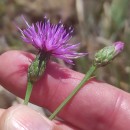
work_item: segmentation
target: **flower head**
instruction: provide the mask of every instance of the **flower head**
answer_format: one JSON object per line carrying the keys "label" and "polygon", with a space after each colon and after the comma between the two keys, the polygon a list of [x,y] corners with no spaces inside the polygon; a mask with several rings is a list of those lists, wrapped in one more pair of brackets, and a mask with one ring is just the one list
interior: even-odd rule
{"label": "flower head", "polygon": [[31,25],[29,25],[27,21],[23,18],[27,26],[27,28],[25,29],[21,29],[18,27],[22,35],[23,36],[21,36],[24,42],[31,44],[36,48],[40,51],[38,52],[44,53],[47,55],[51,55],[55,57],[60,58],[69,63],[73,64],[72,58],[73,59],[78,58],[82,56],[86,55],[86,53],[77,53],[76,50],[79,46],[79,43],[74,45],[73,45],[70,43],[71,35],[73,31],[73,30],[71,27],[67,30],[61,22],[61,20],[56,26],[55,24],[51,24],[49,20],[45,17],[44,16],[44,21],[40,21],[35,23]]}
{"label": "flower head", "polygon": [[100,50],[95,54],[94,65],[99,66],[103,66],[109,63],[119,54],[123,51],[124,47],[124,43],[119,41],[120,42],[116,42],[112,45],[105,47],[104,48]]}

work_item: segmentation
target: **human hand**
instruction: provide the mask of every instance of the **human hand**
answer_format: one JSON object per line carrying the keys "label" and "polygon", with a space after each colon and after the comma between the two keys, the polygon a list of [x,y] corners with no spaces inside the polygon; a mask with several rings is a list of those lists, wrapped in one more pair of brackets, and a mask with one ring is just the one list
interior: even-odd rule
{"label": "human hand", "polygon": [[[54,122],[50,121],[38,113],[26,106],[20,105],[12,107],[6,110],[0,109],[0,130],[77,130],[130,130],[130,94],[116,88],[108,84],[97,81],[95,79],[91,79],[64,108],[58,115],[65,121],[61,122]],[[44,76],[34,85],[32,94],[31,98],[31,102],[40,106],[46,107],[48,109],[53,112],[57,107],[67,96],[81,80],[84,75],[82,74],[61,66],[53,62],[49,62]],[[27,73],[28,65],[30,64],[30,60],[34,60],[34,55],[26,52],[14,51],[10,51],[5,53],[0,56],[0,84],[6,88],[6,89],[20,97],[24,97],[26,89],[27,77]]]}

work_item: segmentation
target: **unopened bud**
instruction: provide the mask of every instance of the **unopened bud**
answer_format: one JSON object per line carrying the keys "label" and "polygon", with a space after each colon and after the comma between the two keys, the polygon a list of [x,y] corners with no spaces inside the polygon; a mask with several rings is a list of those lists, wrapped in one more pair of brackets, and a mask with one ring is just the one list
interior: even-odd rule
{"label": "unopened bud", "polygon": [[122,42],[115,42],[113,45],[105,47],[104,48],[100,50],[95,54],[94,63],[95,66],[100,66],[98,67],[103,66],[104,66],[111,62],[117,55],[121,53],[124,47],[124,43]]}

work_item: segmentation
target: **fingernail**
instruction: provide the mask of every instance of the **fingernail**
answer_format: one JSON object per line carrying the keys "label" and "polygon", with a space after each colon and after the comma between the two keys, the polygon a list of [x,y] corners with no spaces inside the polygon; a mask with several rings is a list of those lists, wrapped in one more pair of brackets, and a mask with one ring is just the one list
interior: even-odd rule
{"label": "fingernail", "polygon": [[7,114],[6,115],[4,126],[2,130],[52,130],[53,126],[53,123],[46,118],[40,115],[40,114],[33,110],[25,106],[18,106],[18,107]]}

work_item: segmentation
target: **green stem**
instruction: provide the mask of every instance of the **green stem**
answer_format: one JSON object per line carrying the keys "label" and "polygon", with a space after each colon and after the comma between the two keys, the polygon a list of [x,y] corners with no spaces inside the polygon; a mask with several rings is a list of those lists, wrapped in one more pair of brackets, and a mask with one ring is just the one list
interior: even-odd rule
{"label": "green stem", "polygon": [[52,114],[49,118],[51,120],[53,120],[55,117],[63,108],[72,98],[81,88],[90,78],[97,68],[97,66],[92,65],[88,72],[86,74],[82,81],[78,84],[78,85],[70,94],[59,106]]}
{"label": "green stem", "polygon": [[24,105],[28,105],[28,104],[31,94],[33,86],[31,82],[29,81],[28,81],[26,93],[24,100]]}

